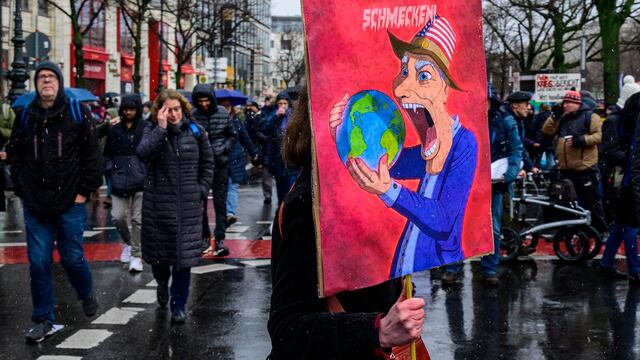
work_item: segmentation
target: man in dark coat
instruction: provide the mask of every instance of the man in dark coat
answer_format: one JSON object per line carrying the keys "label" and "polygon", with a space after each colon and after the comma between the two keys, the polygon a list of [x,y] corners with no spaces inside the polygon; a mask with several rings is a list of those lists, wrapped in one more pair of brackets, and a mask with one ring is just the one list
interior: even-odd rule
{"label": "man in dark coat", "polygon": [[191,122],[185,114],[189,113],[189,105],[186,99],[174,90],[165,90],[156,99],[152,113],[156,124],[145,128],[143,138],[137,149],[138,155],[147,162],[147,174],[144,185],[142,220],[142,254],[145,261],[152,266],[154,277],[158,283],[157,293],[158,303],[164,307],[169,301],[168,279],[173,276],[171,288],[171,300],[172,322],[183,323],[186,317],[185,307],[188,299],[190,278],[190,268],[198,264],[201,256],[202,222],[202,212],[213,176],[214,162],[210,144],[203,127]]}
{"label": "man in dark coat", "polygon": [[12,131],[8,152],[8,161],[11,167],[15,194],[23,200],[28,257],[30,262],[31,289],[33,305],[32,319],[35,325],[25,333],[28,341],[37,342],[54,333],[59,327],[54,327],[55,315],[55,302],[51,271],[54,244],[56,244],[62,264],[78,296],[82,300],[85,316],[92,317],[97,311],[97,303],[93,293],[92,275],[82,247],[84,226],[86,220],[85,201],[101,184],[98,142],[90,110],[67,97],[64,92],[63,76],[57,65],[49,61],[42,61],[35,70],[36,98],[17,115],[17,122]]}
{"label": "man in dark coat", "polygon": [[613,222],[615,215],[615,203],[617,195],[617,191],[621,183],[626,160],[625,146],[620,140],[618,132],[622,110],[616,103],[607,109],[607,116],[602,125],[602,142],[599,147],[599,167],[602,174],[603,198],[603,204],[605,219],[609,225]]}
{"label": "man in dark coat", "polygon": [[640,149],[638,145],[640,141],[640,93],[636,93],[627,100],[623,109],[620,138],[626,149],[625,171],[616,205],[616,218],[611,228],[609,237],[600,263],[601,267],[601,273],[605,276],[616,278],[626,278],[626,274],[620,272],[616,269],[615,256],[621,244],[624,243],[625,255],[627,259],[628,277],[630,284],[638,286],[640,282],[640,260],[638,256],[638,247],[637,236],[640,225]]}
{"label": "man in dark coat", "polygon": [[[245,113],[246,117],[245,123],[247,131],[260,157],[263,157],[263,147],[268,139],[263,133],[259,131],[261,123],[265,115],[270,115],[262,112],[259,107],[256,101],[251,100],[247,102]],[[273,177],[264,166],[260,166],[261,170],[261,184],[265,204],[270,204],[272,200]]]}
{"label": "man in dark coat", "polygon": [[[105,174],[112,179],[112,209],[111,214],[116,227],[125,244],[120,258],[122,262],[129,263],[129,272],[141,272],[143,268],[141,257],[140,239],[143,183],[146,170],[144,163],[139,159],[136,150],[142,138],[143,132],[148,122],[142,118],[142,105],[140,96],[134,94],[123,96],[119,111],[120,122],[109,129],[104,150],[105,162]],[[131,219],[132,230],[130,232],[127,222],[129,215]]]}
{"label": "man in dark coat", "polygon": [[289,95],[285,92],[281,92],[276,99],[277,110],[271,113],[262,123],[260,127],[260,132],[268,138],[263,148],[263,157],[264,165],[275,178],[277,194],[279,204],[283,201],[284,197],[293,184],[298,174],[298,170],[288,166],[283,159],[281,153],[282,144],[288,122],[292,109],[292,101]]}
{"label": "man in dark coat", "polygon": [[[228,188],[228,158],[237,134],[229,118],[229,113],[221,106],[217,105],[215,93],[211,86],[206,84],[199,84],[194,87],[192,97],[195,108],[192,112],[192,119],[206,129],[213,152],[215,163],[215,169],[212,187],[216,225],[214,230],[215,248],[209,246],[203,253],[213,252],[213,256],[229,256],[229,251],[223,244],[226,231],[226,200]],[[206,215],[206,202],[205,204],[205,217]],[[208,229],[208,219],[206,225]]]}

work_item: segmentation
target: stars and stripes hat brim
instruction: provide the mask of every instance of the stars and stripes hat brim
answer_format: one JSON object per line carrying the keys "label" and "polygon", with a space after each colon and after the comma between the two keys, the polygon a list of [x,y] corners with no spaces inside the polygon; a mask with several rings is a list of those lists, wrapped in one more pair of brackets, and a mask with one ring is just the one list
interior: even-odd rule
{"label": "stars and stripes hat brim", "polygon": [[418,32],[410,43],[405,42],[399,39],[388,31],[388,35],[395,54],[398,58],[402,58],[406,52],[418,55],[426,55],[432,58],[444,73],[453,89],[460,90],[449,71],[450,63],[455,52],[456,44],[456,35],[450,23],[446,18],[437,15],[426,23],[426,25]]}

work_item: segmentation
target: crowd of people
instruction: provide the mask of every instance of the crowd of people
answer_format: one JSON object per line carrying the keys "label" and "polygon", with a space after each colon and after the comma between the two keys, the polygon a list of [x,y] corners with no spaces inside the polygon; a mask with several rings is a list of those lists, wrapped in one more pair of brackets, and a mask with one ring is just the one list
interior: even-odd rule
{"label": "crowd of people", "polygon": [[[271,359],[290,358],[295,354],[307,353],[364,358],[419,339],[424,323],[423,299],[407,299],[407,289],[397,280],[358,292],[347,293],[327,300],[317,298],[316,250],[311,198],[311,135],[306,88],[296,106],[289,95],[281,92],[272,104],[269,97],[262,108],[252,99],[242,109],[226,98],[217,98],[211,85],[200,84],[193,89],[191,102],[175,90],[163,90],[152,103],[143,103],[138,95],[125,95],[116,103],[111,99],[88,107],[65,95],[62,72],[53,62],[43,61],[35,70],[36,98],[14,114],[8,106],[1,107],[0,134],[6,149],[0,155],[10,170],[2,180],[10,206],[14,197],[22,199],[31,281],[33,326],[25,332],[28,341],[39,342],[55,332],[55,298],[51,272],[54,245],[58,247],[61,263],[82,304],[86,317],[94,316],[98,309],[92,275],[82,247],[86,217],[85,202],[106,182],[113,222],[125,245],[120,258],[133,273],[143,271],[143,261],[150,266],[157,285],[157,303],[162,307],[170,306],[172,322],[185,322],[191,270],[207,252],[217,257],[230,255],[224,244],[226,228],[237,221],[238,186],[247,179],[246,161],[263,167],[261,179],[265,204],[271,203],[274,178],[279,208],[273,227],[273,293],[268,328],[273,341]],[[507,159],[508,167],[501,177],[492,181],[492,207],[495,253],[480,260],[487,286],[500,286],[498,276],[501,218],[504,196],[509,194],[517,176],[555,167],[558,178],[572,182],[581,205],[591,211],[592,224],[601,234],[609,234],[599,271],[613,278],[628,278],[630,283],[640,285],[640,264],[637,253],[637,235],[640,224],[640,163],[637,155],[640,138],[640,85],[627,78],[619,102],[603,111],[588,92],[568,91],[560,104],[541,106],[537,114],[531,105],[531,94],[516,91],[503,101],[489,84],[487,105],[491,160]],[[462,263],[446,265],[442,281],[444,285],[456,283]],[[625,246],[628,274],[615,269],[614,256],[622,242]],[[211,190],[216,222],[212,233],[209,226],[208,201]],[[297,136],[285,136],[288,130]]]}
{"label": "crowd of people", "polygon": [[[131,94],[120,97],[107,97],[100,103],[83,104],[65,94],[62,73],[56,64],[44,60],[37,67],[35,73],[36,97],[28,104],[13,111],[8,104],[3,104],[0,125],[2,144],[0,160],[5,160],[5,176],[0,177],[11,207],[14,202],[23,207],[31,283],[33,326],[24,333],[28,342],[39,342],[55,332],[55,297],[51,271],[54,245],[58,249],[61,263],[82,304],[85,315],[91,317],[97,313],[98,303],[93,288],[93,277],[83,251],[83,235],[86,218],[85,204],[104,182],[107,188],[105,207],[110,208],[113,223],[124,243],[120,259],[132,273],[143,271],[143,262],[149,265],[158,284],[157,300],[161,308],[170,305],[172,323],[185,322],[191,270],[205,253],[225,257],[231,253],[224,245],[226,228],[237,221],[238,185],[247,180],[245,166],[248,158],[256,167],[264,167],[262,179],[265,205],[272,202],[272,177],[275,176],[280,202],[297,175],[297,169],[285,166],[280,150],[293,100],[286,94],[279,95],[274,107],[268,100],[262,109],[252,100],[245,107],[235,106],[227,98],[216,99],[214,88],[208,85],[197,85],[192,93],[192,104],[176,90],[164,90],[151,102],[143,103],[139,95]],[[213,191],[213,207],[215,211],[215,228],[210,232],[207,210],[210,191]]]}

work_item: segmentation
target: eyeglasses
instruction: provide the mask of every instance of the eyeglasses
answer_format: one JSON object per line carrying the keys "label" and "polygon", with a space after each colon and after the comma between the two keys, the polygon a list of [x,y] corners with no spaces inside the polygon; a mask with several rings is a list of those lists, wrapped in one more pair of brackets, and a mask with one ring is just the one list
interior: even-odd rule
{"label": "eyeglasses", "polygon": [[39,81],[47,81],[57,79],[57,76],[48,74],[40,74],[42,75],[38,75],[36,79]]}

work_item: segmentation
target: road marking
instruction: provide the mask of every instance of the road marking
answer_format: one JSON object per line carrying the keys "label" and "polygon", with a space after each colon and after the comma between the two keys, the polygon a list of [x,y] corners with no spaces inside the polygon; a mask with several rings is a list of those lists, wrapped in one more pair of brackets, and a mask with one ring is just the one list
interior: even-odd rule
{"label": "road marking", "polygon": [[122,308],[112,308],[93,321],[92,320],[92,324],[101,324],[122,325],[126,324],[134,317],[140,312],[144,310],[143,308],[124,307]]}
{"label": "road marking", "polygon": [[256,224],[268,224],[270,225],[274,222],[272,221],[256,221]]}
{"label": "road marking", "polygon": [[240,267],[226,264],[211,264],[213,265],[208,265],[195,267],[191,268],[191,273],[194,274],[203,274],[207,273],[227,270],[232,269],[236,269]]}
{"label": "road marking", "polygon": [[1,231],[0,232],[0,233],[9,234],[20,234],[24,231],[22,230],[3,230]]}
{"label": "road marking", "polygon": [[129,303],[152,304],[156,302],[156,290],[146,289],[140,289],[135,292],[130,296],[122,302]]}
{"label": "road marking", "polygon": [[39,357],[35,360],[80,360],[83,358],[81,357],[74,356],[56,355],[44,355]]}
{"label": "road marking", "polygon": [[109,230],[114,230],[117,228],[113,226],[109,227],[95,227],[91,230],[98,230],[102,231]]}
{"label": "road marking", "polygon": [[264,235],[266,236],[262,236],[262,240],[272,240],[272,236],[270,236]]}
{"label": "road marking", "polygon": [[106,339],[114,333],[107,330],[97,329],[82,329],[77,332],[58,345],[57,348],[68,349],[90,349],[97,346]]}
{"label": "road marking", "polygon": [[241,261],[240,263],[244,264],[245,266],[254,267],[266,266],[271,264],[271,260],[269,259],[260,259],[258,260],[253,260]]}
{"label": "road marking", "polygon": [[249,226],[238,226],[234,225],[226,229],[226,232],[229,233],[242,233],[248,230],[249,228]]}
{"label": "road marking", "polygon": [[10,242],[8,243],[0,243],[0,247],[18,247],[25,246],[28,244],[25,242]]}
{"label": "road marking", "polygon": [[229,236],[229,240],[247,240],[247,237],[245,236],[236,235],[235,233],[229,233],[228,236]]}
{"label": "road marking", "polygon": [[146,287],[157,287],[157,282],[154,280],[153,280],[147,284],[146,283]]}
{"label": "road marking", "polygon": [[84,231],[83,236],[84,237],[92,237],[102,233],[102,231]]}

